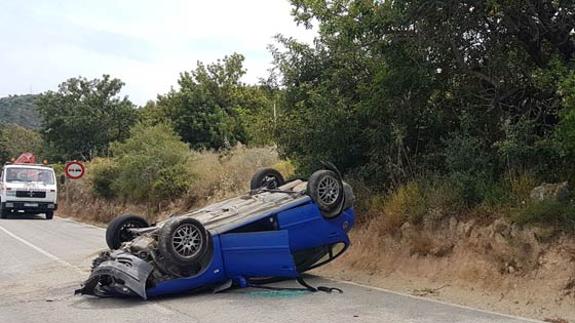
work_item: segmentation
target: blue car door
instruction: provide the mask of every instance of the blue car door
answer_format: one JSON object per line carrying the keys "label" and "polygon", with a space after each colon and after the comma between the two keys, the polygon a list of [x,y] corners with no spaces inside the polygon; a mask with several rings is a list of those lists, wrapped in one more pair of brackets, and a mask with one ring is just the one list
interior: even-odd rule
{"label": "blue car door", "polygon": [[231,233],[220,235],[222,255],[227,273],[229,277],[295,277],[298,275],[290,249],[288,231],[284,230],[278,231],[253,232],[245,233]]}

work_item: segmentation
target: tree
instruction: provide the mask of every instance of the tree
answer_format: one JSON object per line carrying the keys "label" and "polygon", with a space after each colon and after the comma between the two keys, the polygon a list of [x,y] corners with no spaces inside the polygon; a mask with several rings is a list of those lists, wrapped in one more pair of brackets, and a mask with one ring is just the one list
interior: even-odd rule
{"label": "tree", "polygon": [[199,61],[195,70],[181,73],[178,82],[180,88],[158,97],[156,112],[165,114],[181,137],[195,149],[219,149],[229,147],[238,142],[246,142],[247,136],[239,113],[254,109],[250,103],[267,104],[267,102],[260,103],[258,98],[253,99],[253,95],[262,95],[239,81],[245,73],[243,66],[244,57],[239,54],[234,54],[212,64],[205,65]]}
{"label": "tree", "polygon": [[102,79],[72,78],[61,84],[57,92],[49,91],[41,95],[37,102],[42,120],[42,134],[46,141],[54,146],[60,153],[63,159],[90,159],[95,156],[107,154],[110,142],[125,140],[129,134],[129,128],[136,122],[136,113],[134,105],[125,97],[121,98],[119,94],[124,84],[121,80],[112,78],[108,75],[103,75]]}

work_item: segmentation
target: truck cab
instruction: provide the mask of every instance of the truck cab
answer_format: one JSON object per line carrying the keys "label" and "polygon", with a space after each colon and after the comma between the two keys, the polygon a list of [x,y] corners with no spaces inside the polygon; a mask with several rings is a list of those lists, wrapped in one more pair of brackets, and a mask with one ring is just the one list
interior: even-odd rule
{"label": "truck cab", "polygon": [[12,215],[25,214],[45,214],[46,220],[51,220],[57,208],[57,183],[54,171],[51,167],[39,164],[8,164],[3,167],[0,176],[0,218],[5,219]]}

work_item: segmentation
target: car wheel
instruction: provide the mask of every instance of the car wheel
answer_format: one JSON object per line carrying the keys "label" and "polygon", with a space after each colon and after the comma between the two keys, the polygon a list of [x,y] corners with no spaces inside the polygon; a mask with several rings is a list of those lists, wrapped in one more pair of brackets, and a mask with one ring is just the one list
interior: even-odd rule
{"label": "car wheel", "polygon": [[144,228],[149,226],[146,220],[138,216],[132,215],[122,215],[117,217],[110,222],[106,230],[106,242],[109,248],[113,250],[118,249],[123,243],[131,240],[135,238],[134,234],[129,231],[129,229],[134,228]]}
{"label": "car wheel", "polygon": [[52,211],[46,211],[45,215],[45,219],[48,220],[52,220],[54,215],[54,212]]}
{"label": "car wheel", "polygon": [[206,253],[208,249],[208,234],[203,225],[198,221],[192,218],[186,217],[177,217],[165,223],[160,232],[158,242],[158,250],[165,261],[173,265],[180,267],[187,267],[197,265]]}
{"label": "car wheel", "polygon": [[343,184],[340,178],[334,171],[328,170],[320,170],[313,173],[308,180],[307,187],[307,193],[317,205],[325,217],[330,218],[336,217],[341,212],[344,199],[344,193]]}
{"label": "car wheel", "polygon": [[7,219],[8,217],[8,212],[5,210],[0,208],[0,219]]}
{"label": "car wheel", "polygon": [[250,184],[250,189],[255,190],[263,187],[269,189],[276,189],[285,183],[284,179],[280,172],[272,168],[264,168],[258,170],[252,177]]}

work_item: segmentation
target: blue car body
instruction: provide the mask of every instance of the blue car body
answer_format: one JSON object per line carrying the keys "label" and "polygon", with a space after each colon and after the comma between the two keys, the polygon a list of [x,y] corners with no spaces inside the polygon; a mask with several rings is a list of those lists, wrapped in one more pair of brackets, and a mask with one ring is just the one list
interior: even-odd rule
{"label": "blue car body", "polygon": [[[275,277],[296,278],[301,274],[296,267],[293,255],[297,252],[328,245],[343,244],[343,248],[340,253],[328,259],[331,261],[349,247],[350,243],[347,232],[353,225],[355,218],[354,210],[350,207],[335,219],[325,219],[321,214],[317,206],[313,202],[309,201],[301,205],[274,215],[277,219],[279,226],[277,231],[217,234],[212,236],[214,253],[210,264],[205,270],[195,276],[175,279],[163,282],[147,290],[147,296],[151,297],[164,294],[179,293],[207,286],[220,284],[230,280],[243,287],[250,278],[265,277]],[[316,267],[325,263],[316,263],[306,270]]]}
{"label": "blue car body", "polygon": [[344,252],[350,245],[348,234],[355,221],[355,214],[350,202],[346,203],[337,216],[326,217],[315,202],[306,194],[287,194],[283,192],[265,192],[265,193],[231,199],[178,217],[190,217],[198,220],[206,227],[210,242],[209,258],[196,273],[179,277],[160,275],[155,262],[146,261],[129,252],[129,243],[120,250],[105,253],[103,260],[97,262],[90,277],[78,293],[102,296],[97,290],[105,281],[113,287],[107,288],[107,294],[137,295],[145,299],[161,295],[179,293],[210,287],[215,288],[222,285],[246,287],[251,280],[271,277],[286,278],[297,278],[304,272],[333,260]]}

